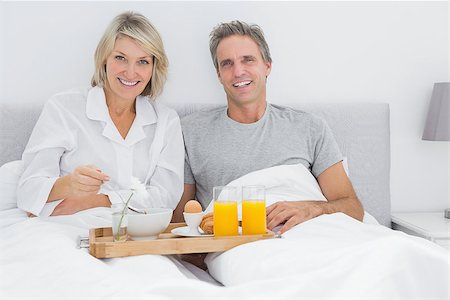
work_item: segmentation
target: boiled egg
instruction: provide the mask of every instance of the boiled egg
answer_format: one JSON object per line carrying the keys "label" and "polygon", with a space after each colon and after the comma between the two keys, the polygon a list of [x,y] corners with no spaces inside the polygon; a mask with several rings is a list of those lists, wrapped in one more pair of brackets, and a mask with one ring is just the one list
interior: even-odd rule
{"label": "boiled egg", "polygon": [[198,213],[202,212],[202,207],[198,201],[194,200],[191,200],[187,202],[184,207],[184,212],[187,213]]}

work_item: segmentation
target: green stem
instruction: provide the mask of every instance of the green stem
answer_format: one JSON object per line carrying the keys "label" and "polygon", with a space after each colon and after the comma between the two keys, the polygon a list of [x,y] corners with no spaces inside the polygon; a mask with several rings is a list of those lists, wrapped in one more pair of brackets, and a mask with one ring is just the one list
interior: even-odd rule
{"label": "green stem", "polygon": [[134,192],[132,192],[129,197],[125,204],[121,213],[121,217],[118,226],[116,236],[116,240],[120,240],[120,230],[122,222],[124,217],[125,209],[127,209],[128,205],[129,202],[134,194]]}

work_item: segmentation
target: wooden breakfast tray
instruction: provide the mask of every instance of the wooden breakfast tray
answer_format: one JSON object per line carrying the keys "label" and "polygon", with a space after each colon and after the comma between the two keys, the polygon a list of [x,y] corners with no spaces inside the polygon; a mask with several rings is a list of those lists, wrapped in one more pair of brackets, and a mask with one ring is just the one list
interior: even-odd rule
{"label": "wooden breakfast tray", "polygon": [[268,230],[266,234],[258,235],[244,235],[224,237],[216,237],[212,236],[202,237],[180,237],[171,233],[171,230],[178,227],[186,226],[186,223],[171,223],[165,231],[159,235],[157,240],[140,240],[138,241],[128,240],[124,242],[113,242],[112,228],[101,228],[91,229],[89,233],[89,250],[90,254],[98,258],[104,258],[121,257],[148,254],[159,254],[164,255],[179,254],[218,252],[227,250],[239,245],[259,240],[275,238],[275,234]]}

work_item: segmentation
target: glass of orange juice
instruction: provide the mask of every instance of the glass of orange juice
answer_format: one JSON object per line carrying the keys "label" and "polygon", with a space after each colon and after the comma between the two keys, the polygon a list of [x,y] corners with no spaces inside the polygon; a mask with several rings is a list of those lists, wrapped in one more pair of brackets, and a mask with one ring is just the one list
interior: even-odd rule
{"label": "glass of orange juice", "polygon": [[237,187],[229,186],[218,186],[213,188],[214,209],[213,213],[214,227],[214,236],[229,236],[238,235],[238,212],[237,205],[238,191]]}
{"label": "glass of orange juice", "polygon": [[265,194],[265,186],[255,185],[253,186],[242,186],[242,234],[245,235],[266,234],[266,217]]}

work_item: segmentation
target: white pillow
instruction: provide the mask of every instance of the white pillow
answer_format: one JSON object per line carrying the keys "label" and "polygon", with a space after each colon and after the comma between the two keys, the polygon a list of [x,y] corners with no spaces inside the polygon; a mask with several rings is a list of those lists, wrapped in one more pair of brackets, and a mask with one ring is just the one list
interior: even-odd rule
{"label": "white pillow", "polygon": [[15,161],[9,162],[0,167],[0,211],[17,208],[17,186],[20,178],[24,170],[24,164],[20,159]]}

